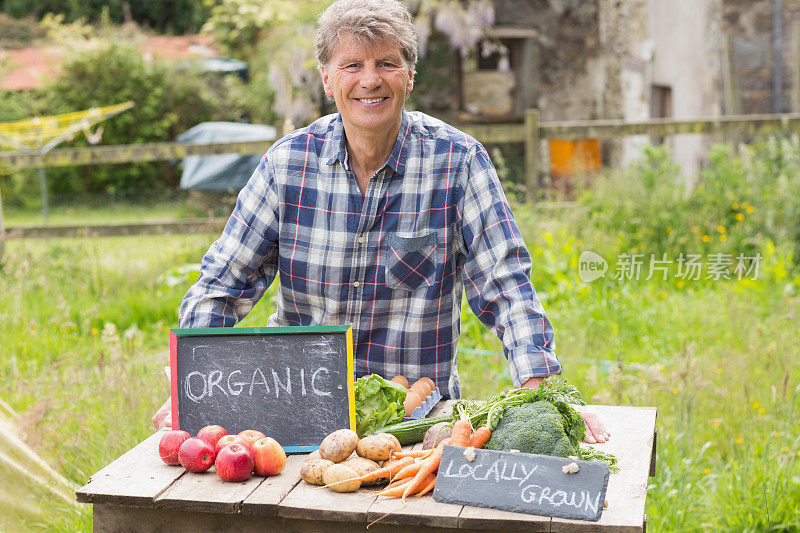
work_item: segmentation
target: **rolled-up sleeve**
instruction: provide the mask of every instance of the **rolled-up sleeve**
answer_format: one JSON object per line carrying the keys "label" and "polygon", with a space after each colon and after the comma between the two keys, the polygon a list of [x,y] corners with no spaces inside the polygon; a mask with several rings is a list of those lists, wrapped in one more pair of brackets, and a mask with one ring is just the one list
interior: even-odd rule
{"label": "rolled-up sleeve", "polygon": [[277,271],[279,224],[279,205],[273,169],[270,164],[268,152],[261,161],[248,182],[238,195],[236,205],[220,238],[212,244],[202,261],[200,276],[183,298],[179,313],[179,325],[187,328],[232,326],[245,317],[263,295],[274,279]]}
{"label": "rolled-up sleeve", "polygon": [[484,148],[478,145],[467,159],[463,174],[463,195],[459,205],[461,235],[466,258],[462,270],[465,290],[470,307],[480,321],[493,331],[502,342],[514,385],[520,386],[531,377],[544,377],[561,373],[562,368],[556,356],[553,328],[540,303],[530,279],[532,261],[504,194],[495,170]]}

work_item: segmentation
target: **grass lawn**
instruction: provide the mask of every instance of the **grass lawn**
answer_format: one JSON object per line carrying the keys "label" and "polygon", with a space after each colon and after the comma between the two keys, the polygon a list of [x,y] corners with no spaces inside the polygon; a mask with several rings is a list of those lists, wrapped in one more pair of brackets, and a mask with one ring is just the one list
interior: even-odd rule
{"label": "grass lawn", "polygon": [[[100,207],[91,209],[79,208],[68,205],[59,205],[51,206],[48,211],[48,224],[52,226],[65,226],[81,224],[91,225],[131,223],[145,221],[171,221],[186,218],[188,210],[184,203],[178,202],[170,204],[156,204],[144,207],[131,204],[117,204],[104,208]],[[3,220],[6,227],[29,226],[40,226],[44,224],[43,214],[40,208],[18,208],[4,207],[3,214]]]}
{"label": "grass lawn", "polygon": [[[568,379],[580,389],[588,403],[658,406],[658,440],[657,475],[650,481],[647,508],[649,531],[751,530],[800,530],[800,364],[797,357],[800,316],[797,280],[780,248],[765,252],[757,280],[612,280],[610,275],[585,285],[578,277],[578,258],[584,249],[616,254],[614,235],[582,229],[571,212],[539,214],[519,208],[517,216],[534,260],[534,283],[556,330],[558,352]],[[8,242],[0,282],[0,396],[21,414],[20,426],[29,445],[76,485],[151,433],[150,416],[169,394],[162,368],[168,361],[168,328],[176,326],[178,305],[192,278],[190,264],[197,264],[215,236],[189,235]],[[465,397],[483,398],[511,385],[499,342],[464,306],[459,372]],[[28,525],[48,530],[87,530],[92,526],[89,505],[75,512],[59,506]],[[269,293],[241,325],[262,325],[273,309]],[[1,479],[0,483],[27,483],[26,479]]]}

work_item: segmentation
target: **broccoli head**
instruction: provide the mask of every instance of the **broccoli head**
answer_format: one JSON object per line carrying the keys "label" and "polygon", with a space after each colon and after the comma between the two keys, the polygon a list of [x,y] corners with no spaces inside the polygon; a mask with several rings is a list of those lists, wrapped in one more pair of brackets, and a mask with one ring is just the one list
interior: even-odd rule
{"label": "broccoli head", "polygon": [[486,449],[503,450],[518,450],[522,452],[566,457],[579,454],[579,444],[568,432],[565,428],[565,419],[558,407],[548,401],[537,401],[508,408],[485,446]]}

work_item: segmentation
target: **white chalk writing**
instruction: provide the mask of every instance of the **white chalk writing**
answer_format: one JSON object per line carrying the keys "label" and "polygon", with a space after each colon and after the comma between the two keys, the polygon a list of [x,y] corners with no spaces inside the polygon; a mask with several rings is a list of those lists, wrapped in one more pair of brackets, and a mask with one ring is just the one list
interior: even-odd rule
{"label": "white chalk writing", "polygon": [[213,398],[215,394],[230,397],[259,395],[264,397],[274,391],[275,397],[292,396],[294,378],[296,384],[300,386],[300,393],[305,397],[309,392],[316,396],[331,396],[332,392],[328,390],[326,377],[331,373],[326,367],[320,367],[315,369],[307,383],[307,375],[304,368],[297,372],[286,366],[284,381],[275,369],[267,370],[272,376],[273,389],[269,385],[264,371],[260,368],[253,369],[249,382],[243,375],[243,370],[233,370],[225,374],[219,370],[211,370],[206,372],[192,371],[186,377],[183,384],[183,391],[186,397],[196,404],[207,398]]}
{"label": "white chalk writing", "polygon": [[596,515],[601,504],[599,492],[595,494],[585,490],[575,491],[555,490],[548,486],[527,482],[539,468],[539,465],[503,459],[498,459],[486,464],[479,462],[458,464],[460,459],[451,459],[443,470],[439,469],[439,475],[446,478],[472,479],[476,481],[487,481],[491,483],[513,482],[521,488],[519,495],[522,501],[540,506],[549,506],[553,507],[568,506],[580,509],[589,514]]}
{"label": "white chalk writing", "polygon": [[553,491],[550,487],[533,484],[523,487],[520,496],[522,500],[527,503],[534,502],[541,506],[545,501],[554,507],[558,507],[562,505],[568,505],[579,509],[583,508],[587,513],[596,514],[598,509],[600,494],[596,495],[593,502],[591,495],[588,491],[580,490],[580,501],[576,502],[576,491],[567,492],[563,490],[557,490]]}

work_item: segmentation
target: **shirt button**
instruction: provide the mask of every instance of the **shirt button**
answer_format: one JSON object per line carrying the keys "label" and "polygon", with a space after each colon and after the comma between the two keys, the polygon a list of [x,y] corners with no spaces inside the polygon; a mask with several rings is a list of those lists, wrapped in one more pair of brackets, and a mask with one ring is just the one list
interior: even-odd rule
{"label": "shirt button", "polygon": [[358,238],[358,243],[363,244],[365,241],[365,237],[362,235],[361,234]]}
{"label": "shirt button", "polygon": [[360,285],[361,284],[357,281],[356,280],[353,284],[353,287],[358,288]]}

